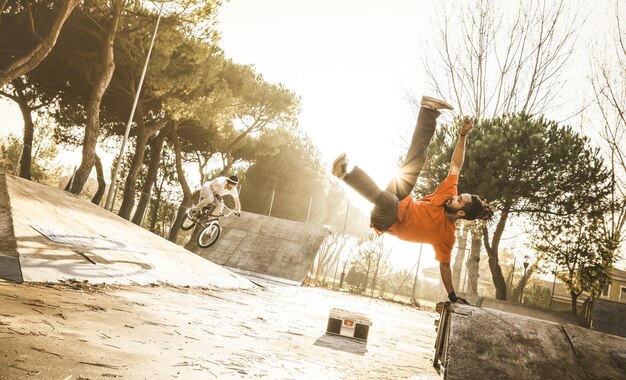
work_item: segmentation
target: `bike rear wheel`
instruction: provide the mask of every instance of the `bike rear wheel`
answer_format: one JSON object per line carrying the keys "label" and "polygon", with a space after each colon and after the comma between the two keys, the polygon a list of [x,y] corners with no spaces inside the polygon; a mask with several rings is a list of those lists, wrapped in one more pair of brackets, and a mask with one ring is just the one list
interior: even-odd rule
{"label": "bike rear wheel", "polygon": [[215,244],[218,240],[221,234],[221,226],[217,223],[211,223],[201,231],[198,237],[198,245],[202,248],[206,248],[210,247]]}
{"label": "bike rear wheel", "polygon": [[189,217],[187,213],[185,213],[181,222],[181,229],[185,231],[189,230],[194,227],[196,223],[191,219]]}

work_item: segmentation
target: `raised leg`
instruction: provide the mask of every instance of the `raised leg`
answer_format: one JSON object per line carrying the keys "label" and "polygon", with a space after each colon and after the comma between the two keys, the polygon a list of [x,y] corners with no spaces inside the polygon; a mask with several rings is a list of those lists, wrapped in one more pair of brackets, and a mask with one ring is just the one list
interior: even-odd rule
{"label": "raised leg", "polygon": [[346,184],[347,184],[370,202],[375,204],[382,192],[382,191],[369,175],[357,166],[355,166],[350,172],[346,173],[343,179]]}
{"label": "raised leg", "polygon": [[402,200],[411,193],[423,168],[427,158],[427,149],[436,129],[436,120],[440,113],[439,111],[421,106],[416,125],[406,157],[400,167],[399,174],[390,181],[386,189],[389,192],[395,195],[398,199]]}
{"label": "raised leg", "polygon": [[214,201],[214,197],[209,187],[210,186],[202,186],[202,187],[199,194],[199,200],[197,204],[192,206],[191,209],[193,210],[197,210],[201,209]]}
{"label": "raised leg", "polygon": [[343,179],[348,185],[369,201],[374,204],[371,214],[370,223],[380,231],[386,231],[396,219],[399,200],[395,195],[387,191],[382,191],[371,178],[370,176],[361,169],[355,166],[353,170],[347,173]]}

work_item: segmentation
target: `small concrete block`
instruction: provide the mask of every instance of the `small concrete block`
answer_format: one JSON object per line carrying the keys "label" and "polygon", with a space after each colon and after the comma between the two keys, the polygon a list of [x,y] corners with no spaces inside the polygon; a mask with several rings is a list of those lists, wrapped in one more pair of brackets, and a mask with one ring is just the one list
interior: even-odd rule
{"label": "small concrete block", "polygon": [[626,337],[626,303],[623,303],[594,298],[592,306],[592,314],[591,329],[610,334]]}

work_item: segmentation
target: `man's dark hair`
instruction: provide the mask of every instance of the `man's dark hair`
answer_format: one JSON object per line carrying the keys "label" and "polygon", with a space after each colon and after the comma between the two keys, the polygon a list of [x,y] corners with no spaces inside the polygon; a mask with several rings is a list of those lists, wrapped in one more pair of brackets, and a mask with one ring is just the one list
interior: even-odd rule
{"label": "man's dark hair", "polygon": [[477,195],[471,195],[471,203],[465,204],[460,210],[464,210],[465,215],[462,219],[468,220],[472,221],[477,219],[480,220],[489,221],[493,218],[494,212],[493,207],[485,201],[481,200]]}
{"label": "man's dark hair", "polygon": [[227,177],[227,182],[228,182],[234,185],[237,185],[239,181],[238,177],[235,175],[231,175],[228,179]]}

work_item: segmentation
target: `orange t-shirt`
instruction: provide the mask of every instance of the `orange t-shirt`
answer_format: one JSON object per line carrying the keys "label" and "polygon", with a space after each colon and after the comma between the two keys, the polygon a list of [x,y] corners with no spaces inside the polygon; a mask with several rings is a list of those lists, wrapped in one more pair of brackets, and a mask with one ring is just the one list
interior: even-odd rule
{"label": "orange t-shirt", "polygon": [[397,219],[387,232],[405,241],[425,243],[431,244],[435,251],[435,257],[438,262],[449,263],[451,259],[451,254],[455,240],[455,223],[446,217],[443,205],[450,198],[458,195],[457,187],[458,181],[458,175],[449,175],[438,187],[434,193],[420,199],[414,199],[409,195],[399,202]]}

